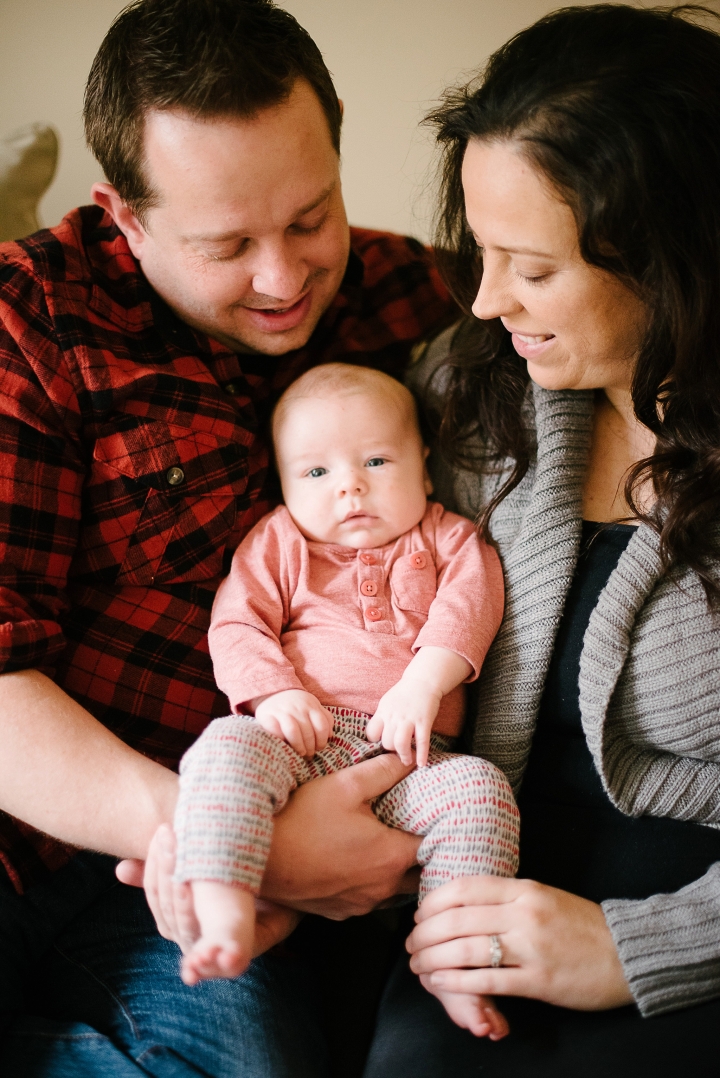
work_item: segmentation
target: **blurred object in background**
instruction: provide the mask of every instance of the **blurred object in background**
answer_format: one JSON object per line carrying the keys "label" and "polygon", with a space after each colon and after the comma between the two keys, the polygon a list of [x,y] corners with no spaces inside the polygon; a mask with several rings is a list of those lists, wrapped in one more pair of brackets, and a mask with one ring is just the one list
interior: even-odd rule
{"label": "blurred object in background", "polygon": [[39,201],[51,183],[56,171],[59,145],[57,134],[53,128],[39,123],[34,123],[19,128],[7,136],[0,138],[0,242],[22,238],[38,230],[41,226],[36,213]]}

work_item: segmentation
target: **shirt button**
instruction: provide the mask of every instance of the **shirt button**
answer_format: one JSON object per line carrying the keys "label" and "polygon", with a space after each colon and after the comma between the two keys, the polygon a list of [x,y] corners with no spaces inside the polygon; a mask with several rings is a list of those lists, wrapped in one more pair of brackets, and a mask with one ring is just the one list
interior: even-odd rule
{"label": "shirt button", "polygon": [[361,593],[366,596],[373,596],[377,595],[378,588],[376,582],[367,580],[361,583],[360,588]]}
{"label": "shirt button", "polygon": [[365,552],[359,555],[360,560],[366,565],[372,565],[376,564],[377,559],[373,554]]}
{"label": "shirt button", "polygon": [[239,390],[237,384],[233,382],[229,382],[224,387],[225,392],[232,396],[236,396]]}
{"label": "shirt button", "polygon": [[423,569],[426,565],[426,558],[425,554],[421,552],[417,552],[410,556],[410,565],[416,569]]}
{"label": "shirt button", "polygon": [[166,478],[169,485],[174,487],[179,485],[185,481],[185,474],[181,467],[173,466],[166,471]]}
{"label": "shirt button", "polygon": [[383,619],[382,611],[375,607],[371,607],[366,610],[366,615],[369,620],[375,622]]}

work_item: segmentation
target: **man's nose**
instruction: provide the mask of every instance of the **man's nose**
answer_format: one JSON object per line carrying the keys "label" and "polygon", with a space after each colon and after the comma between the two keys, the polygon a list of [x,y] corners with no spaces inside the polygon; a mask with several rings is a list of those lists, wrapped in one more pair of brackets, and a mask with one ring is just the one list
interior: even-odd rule
{"label": "man's nose", "polygon": [[486,254],[483,260],[483,272],[479,290],[472,306],[472,312],[476,318],[486,320],[518,313],[524,309],[522,303],[514,296],[510,276],[510,268],[497,258]]}
{"label": "man's nose", "polygon": [[261,248],[258,252],[252,275],[252,286],[254,291],[260,295],[277,300],[285,301],[297,299],[304,289],[308,278],[308,269],[304,261],[295,254],[289,244],[273,244]]}

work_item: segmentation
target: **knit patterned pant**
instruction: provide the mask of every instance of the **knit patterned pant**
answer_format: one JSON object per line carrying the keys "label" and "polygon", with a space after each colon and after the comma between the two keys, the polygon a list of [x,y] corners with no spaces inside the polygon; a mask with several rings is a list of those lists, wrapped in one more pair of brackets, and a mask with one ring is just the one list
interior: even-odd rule
{"label": "knit patterned pant", "polygon": [[[269,851],[274,817],[284,806],[292,790],[311,779],[337,771],[382,753],[382,748],[365,740],[364,733],[370,716],[353,710],[331,707],[337,721],[326,747],[308,760],[247,716],[232,716],[213,721],[183,757],[180,768],[180,794],[175,819],[177,838],[176,880],[211,880],[239,885],[258,895]],[[451,739],[432,734],[428,768],[417,769],[374,802],[374,813],[384,824],[424,837],[416,856],[422,868],[420,896],[456,877],[481,874],[514,876],[518,863],[519,814],[508,781],[500,770],[482,758],[445,752]]]}

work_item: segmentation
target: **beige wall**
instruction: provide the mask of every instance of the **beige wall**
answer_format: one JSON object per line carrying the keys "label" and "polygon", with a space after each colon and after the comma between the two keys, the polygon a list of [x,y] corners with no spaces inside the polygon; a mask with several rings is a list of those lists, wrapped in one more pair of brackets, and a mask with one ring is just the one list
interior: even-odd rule
{"label": "beige wall", "polygon": [[[432,152],[429,134],[418,131],[418,120],[444,87],[481,64],[485,57],[511,35],[560,3],[546,0],[281,0],[281,4],[299,19],[319,44],[347,107],[343,148],[345,193],[352,222],[427,236],[430,201],[426,189]],[[80,116],[84,83],[93,56],[109,24],[124,4],[115,0],[0,0],[0,136],[25,122],[42,121],[53,123],[61,135],[61,160],[58,174],[40,209],[44,224],[55,224],[70,207],[88,200],[89,185],[100,177],[98,167],[83,146]]]}

